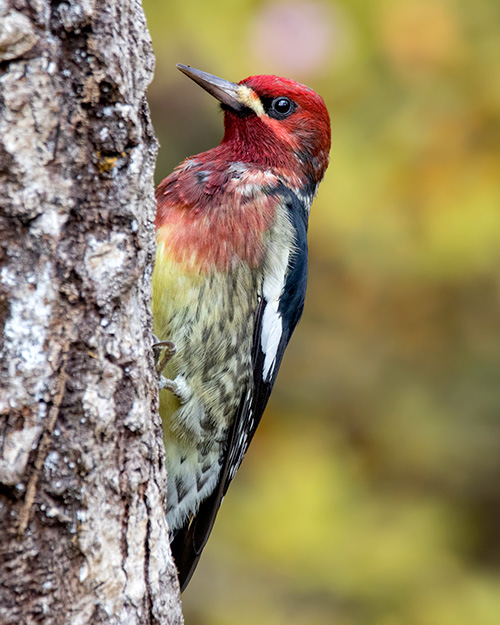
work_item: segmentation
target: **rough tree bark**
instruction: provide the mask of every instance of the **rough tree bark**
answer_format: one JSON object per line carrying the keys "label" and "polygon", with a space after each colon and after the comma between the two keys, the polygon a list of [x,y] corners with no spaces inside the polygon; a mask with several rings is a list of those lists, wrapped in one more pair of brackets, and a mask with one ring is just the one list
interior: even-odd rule
{"label": "rough tree bark", "polygon": [[153,55],[140,0],[0,0],[0,423],[0,620],[1,624],[59,623],[86,624],[181,623],[179,592],[169,549],[162,502],[166,491],[161,426],[157,413],[157,390],[151,354],[150,277],[153,255],[153,171],[156,147],[144,94],[153,72]]}

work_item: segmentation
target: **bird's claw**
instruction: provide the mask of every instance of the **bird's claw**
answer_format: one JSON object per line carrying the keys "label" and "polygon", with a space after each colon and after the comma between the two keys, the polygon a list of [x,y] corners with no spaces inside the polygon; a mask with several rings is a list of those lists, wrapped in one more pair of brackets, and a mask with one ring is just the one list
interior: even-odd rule
{"label": "bird's claw", "polygon": [[[158,341],[153,344],[153,351],[155,355],[156,371],[158,375],[160,375],[177,350],[175,344],[171,341]],[[164,350],[162,356],[161,354],[162,350]]]}
{"label": "bird's claw", "polygon": [[180,400],[181,404],[185,403],[192,397],[192,392],[186,380],[183,376],[179,375],[173,380],[163,377],[162,372],[168,363],[175,354],[177,350],[175,344],[171,341],[159,341],[154,335],[156,342],[152,345],[155,356],[156,370],[158,376],[159,390],[165,389],[170,391]]}

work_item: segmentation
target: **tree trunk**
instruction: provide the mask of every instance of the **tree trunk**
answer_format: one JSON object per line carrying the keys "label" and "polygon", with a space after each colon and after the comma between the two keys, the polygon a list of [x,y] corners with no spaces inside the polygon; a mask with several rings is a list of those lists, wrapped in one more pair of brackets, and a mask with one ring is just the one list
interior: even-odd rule
{"label": "tree trunk", "polygon": [[138,0],[0,0],[0,415],[0,623],[182,624],[179,594],[164,515],[165,478],[161,425],[157,411],[157,387],[151,353],[150,280],[154,246],[153,223],[155,209],[152,174],[157,150],[144,93],[152,77],[154,59],[142,9]]}

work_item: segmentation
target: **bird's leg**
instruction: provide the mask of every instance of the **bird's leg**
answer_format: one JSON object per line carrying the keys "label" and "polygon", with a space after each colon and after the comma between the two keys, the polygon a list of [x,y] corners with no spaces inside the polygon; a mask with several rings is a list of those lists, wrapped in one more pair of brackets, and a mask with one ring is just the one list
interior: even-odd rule
{"label": "bird's leg", "polygon": [[176,376],[174,380],[169,379],[160,374],[159,379],[159,386],[160,390],[166,389],[170,391],[179,399],[181,404],[185,404],[192,396],[192,392],[190,387],[188,383],[185,378],[181,375]]}
{"label": "bird's leg", "polygon": [[[192,396],[192,392],[186,380],[183,376],[179,375],[173,380],[167,378],[162,375],[163,370],[177,351],[174,343],[170,341],[156,341],[153,345],[153,350],[155,354],[156,370],[158,376],[159,388],[161,390],[165,389],[171,391],[179,399],[182,404],[186,403]],[[164,351],[160,358],[162,348]]]}

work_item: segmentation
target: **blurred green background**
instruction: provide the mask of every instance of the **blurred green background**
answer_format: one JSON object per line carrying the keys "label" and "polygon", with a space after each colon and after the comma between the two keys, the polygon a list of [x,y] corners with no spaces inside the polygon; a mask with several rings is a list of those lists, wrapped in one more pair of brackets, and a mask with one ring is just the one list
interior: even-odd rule
{"label": "blurred green background", "polygon": [[148,93],[155,129],[162,145],[157,168],[157,182],[187,156],[217,145],[222,135],[222,116],[215,101],[175,69],[178,61],[235,81],[252,74],[275,73],[306,83],[323,95],[331,114],[333,141],[330,166],[310,216],[310,277],[305,314],[289,348],[264,420],[223,506],[199,568],[183,598],[187,625],[499,625],[500,613],[500,3],[492,1],[349,0],[302,2],[211,0],[143,0],[157,58],[156,77]]}

